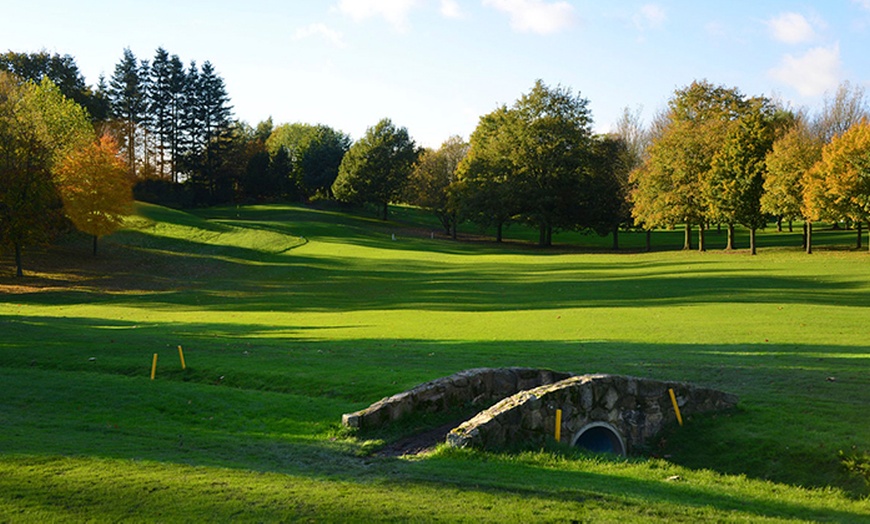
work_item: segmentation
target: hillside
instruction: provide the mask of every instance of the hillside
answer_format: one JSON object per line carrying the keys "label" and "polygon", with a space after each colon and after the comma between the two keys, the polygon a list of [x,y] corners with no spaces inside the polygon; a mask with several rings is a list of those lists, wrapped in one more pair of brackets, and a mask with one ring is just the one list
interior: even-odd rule
{"label": "hillside", "polygon": [[[502,247],[482,240],[455,242],[440,236],[428,218],[404,208],[387,223],[335,209],[280,205],[215,208],[184,212],[142,204],[123,231],[104,239],[100,258],[91,258],[88,243],[74,237],[48,251],[28,253],[29,275],[15,280],[4,257],[0,287],[0,521],[284,521],[288,520],[665,521],[858,521],[870,519],[869,487],[857,472],[870,449],[865,406],[870,405],[866,324],[870,302],[870,266],[866,252],[823,248],[811,257],[792,247],[761,249],[758,256],[717,252],[608,253],[599,247],[535,249],[515,240]],[[379,457],[377,451],[395,440],[444,421],[421,418],[390,432],[355,434],[339,426],[341,415],[423,382],[471,367],[530,366],[582,373],[603,372],[694,382],[740,395],[739,409],[727,415],[696,417],[630,459],[592,455],[562,446],[498,454],[445,449],[414,457]],[[181,370],[178,347],[182,346],[188,369]],[[860,463],[845,468],[840,453]],[[154,381],[149,377],[154,354],[158,355]]]}

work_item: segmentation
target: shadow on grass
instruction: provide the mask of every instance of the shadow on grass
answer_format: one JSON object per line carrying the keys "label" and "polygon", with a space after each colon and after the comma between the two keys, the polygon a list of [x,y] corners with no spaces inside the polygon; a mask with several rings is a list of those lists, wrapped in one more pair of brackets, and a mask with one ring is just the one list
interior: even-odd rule
{"label": "shadow on grass", "polygon": [[0,283],[13,286],[31,282],[40,292],[0,294],[0,301],[39,304],[72,304],[85,302],[148,303],[156,307],[183,306],[218,311],[335,311],[397,309],[419,309],[437,311],[498,311],[571,308],[661,306],[706,303],[790,303],[870,307],[866,280],[859,278],[793,274],[767,266],[733,266],[721,261],[696,258],[687,261],[671,258],[665,261],[632,257],[615,262],[611,257],[555,259],[526,255],[463,262],[398,256],[374,259],[313,256],[298,250],[277,254],[229,246],[206,245],[188,240],[161,239],[157,248],[142,233],[125,232],[125,244],[112,245],[113,271],[107,271],[106,261],[78,260],[79,266],[70,268],[68,282],[40,282],[38,277],[21,280],[3,278]]}
{"label": "shadow on grass", "polygon": [[[4,385],[1,416],[8,428],[21,427],[17,443],[5,442],[3,452],[33,452],[32,444],[54,453],[88,454],[94,452],[93,430],[106,439],[100,454],[131,459],[131,455],[170,461],[175,455],[191,457],[191,463],[216,461],[229,467],[284,468],[299,458],[315,473],[324,452],[343,465],[342,454],[352,454],[354,445],[331,444],[327,438],[344,413],[358,410],[377,400],[463,369],[478,367],[527,366],[582,373],[611,373],[690,382],[739,395],[741,408],[732,414],[691,417],[684,427],[673,427],[649,445],[647,452],[685,466],[803,486],[839,486],[859,495],[867,491],[841,471],[837,451],[870,448],[870,442],[862,427],[870,400],[870,378],[864,373],[868,352],[862,347],[798,345],[673,345],[614,342],[435,342],[419,340],[318,340],[315,329],[222,323],[139,323],[77,317],[65,318],[5,315],[1,316]],[[139,410],[156,415],[158,442],[150,442],[146,431],[131,435],[115,432],[104,423],[132,426],[153,424],[142,420]],[[193,394],[225,419],[207,423],[176,400]],[[184,434],[187,447],[199,442],[195,451],[174,449],[154,451]],[[161,353],[156,382],[147,381],[152,354]],[[181,372],[175,348],[184,343],[189,370]],[[174,392],[152,400],[149,388]],[[97,419],[91,426],[81,420]]]}
{"label": "shadow on grass", "polygon": [[[789,518],[843,522],[854,522],[858,515],[852,512],[829,509],[816,509],[798,503],[780,502],[759,496],[735,495],[726,494],[712,486],[693,485],[691,478],[668,481],[669,473],[663,471],[660,480],[645,480],[628,476],[577,470],[573,468],[569,471],[561,470],[556,466],[541,466],[533,463],[535,459],[527,460],[499,456],[492,458],[484,454],[448,453],[442,463],[411,465],[431,477],[436,477],[440,483],[433,482],[433,487],[445,482],[449,483],[457,477],[453,472],[459,469],[474,471],[461,481],[466,484],[473,482],[482,487],[482,491],[496,491],[516,494],[531,501],[598,500],[602,503],[628,507],[660,504],[694,508],[710,507],[723,512],[746,512],[756,517]],[[499,475],[500,470],[509,468],[512,476]],[[527,489],[529,485],[539,486],[537,489]],[[451,455],[456,455],[463,460],[455,460]],[[521,479],[521,481],[511,481],[506,478]],[[623,461],[613,458],[615,464]]]}

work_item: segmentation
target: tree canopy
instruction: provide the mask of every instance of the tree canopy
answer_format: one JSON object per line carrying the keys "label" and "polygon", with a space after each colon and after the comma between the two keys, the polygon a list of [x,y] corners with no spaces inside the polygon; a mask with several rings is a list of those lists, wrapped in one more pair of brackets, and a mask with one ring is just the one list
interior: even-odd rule
{"label": "tree canopy", "polygon": [[[721,189],[721,182],[717,182],[713,175],[713,161],[720,154],[720,165],[725,165],[722,151],[730,133],[746,112],[749,103],[737,89],[717,86],[705,81],[695,82],[685,88],[677,90],[669,103],[658,133],[652,140],[644,164],[633,172],[633,215],[636,221],[647,228],[686,224],[684,249],[691,249],[691,225],[699,225],[699,248],[704,249],[704,227],[716,214],[727,214],[722,206],[726,200],[711,202],[711,196],[719,197],[718,189]],[[741,154],[736,149],[732,153],[736,155]],[[720,176],[726,173],[721,169],[719,171]],[[710,187],[720,183],[720,188]]]}
{"label": "tree canopy", "polygon": [[405,200],[410,203],[432,211],[438,218],[447,234],[455,234],[456,222],[457,215],[450,205],[448,188],[455,182],[457,169],[460,163],[465,158],[470,145],[458,136],[453,136],[443,143],[438,150],[426,149],[420,156],[409,179],[405,192]]}
{"label": "tree canopy", "polygon": [[50,79],[45,78],[38,84],[31,81],[24,82],[6,73],[0,73],[0,243],[11,245],[15,251],[16,275],[23,275],[21,252],[24,246],[47,240],[59,224],[61,213],[60,197],[53,178],[62,159],[68,154],[89,141],[94,133],[86,111],[73,101],[63,96]]}
{"label": "tree canopy", "polygon": [[132,208],[132,180],[128,175],[125,164],[118,156],[118,149],[114,139],[106,134],[86,146],[70,151],[61,162],[57,171],[57,183],[63,203],[65,215],[69,218],[78,230],[93,236],[93,254],[97,255],[97,241],[99,237],[112,233],[122,224],[124,216],[128,215]]}
{"label": "tree canopy", "polygon": [[509,108],[504,106],[483,117],[472,135],[470,153],[460,169],[460,179],[456,193],[460,207],[467,216],[495,220],[499,226],[509,219],[523,221],[539,228],[539,245],[551,245],[553,229],[585,227],[589,225],[583,218],[593,197],[589,188],[592,135],[591,128],[592,121],[587,100],[562,87],[550,88],[539,80],[528,93],[523,95]]}
{"label": "tree canopy", "polygon": [[743,224],[750,232],[750,252],[755,253],[755,231],[769,220],[807,219],[806,249],[810,251],[811,220],[842,221],[859,229],[868,218],[861,212],[861,130],[870,114],[864,88],[843,82],[813,117],[806,109],[791,111],[764,97],[747,97],[737,89],[698,80],[678,90],[646,129],[640,124],[640,110],[625,110],[613,133],[594,136],[588,100],[564,86],[551,87],[539,80],[516,100],[482,116],[468,141],[453,136],[437,150],[419,150],[407,130],[384,118],[354,143],[348,135],[323,124],[273,124],[271,117],[254,127],[234,119],[225,84],[211,61],[185,63],[161,46],[150,60],[141,60],[126,48],[107,83],[103,76],[95,88],[89,87],[70,55],[8,52],[0,56],[0,70],[15,73],[3,78],[3,170],[0,237],[20,255],[20,246],[48,236],[51,220],[31,221],[42,209],[46,217],[60,217],[61,200],[65,196],[70,217],[87,206],[69,200],[78,191],[68,171],[59,179],[61,160],[84,167],[86,157],[101,158],[106,171],[113,171],[118,162],[109,162],[109,144],[96,141],[85,120],[113,137],[138,198],[182,206],[254,201],[330,199],[377,206],[381,217],[387,217],[389,203],[401,201],[431,210],[450,235],[463,220],[494,229],[500,242],[504,226],[519,222],[537,229],[539,245],[551,245],[554,232],[572,229],[612,235],[617,250],[619,230],[639,225],[649,231],[658,227],[685,226],[684,248],[692,247],[692,227],[698,227],[698,249],[705,250],[705,231],[712,224],[728,226],[728,249],[734,247],[734,226]]}
{"label": "tree canopy", "polygon": [[364,136],[352,145],[344,156],[340,165],[338,176],[332,187],[335,197],[340,201],[357,204],[371,203],[378,206],[383,220],[388,219],[388,203],[398,197],[411,172],[418,155],[417,147],[405,127],[397,127],[388,119],[383,119],[374,126],[368,128]]}
{"label": "tree canopy", "polygon": [[861,223],[870,220],[870,121],[864,119],[848,128],[842,135],[835,136],[822,150],[822,158],[805,179],[807,189],[804,202],[805,211],[810,218],[816,220],[825,218],[836,221],[843,220]]}

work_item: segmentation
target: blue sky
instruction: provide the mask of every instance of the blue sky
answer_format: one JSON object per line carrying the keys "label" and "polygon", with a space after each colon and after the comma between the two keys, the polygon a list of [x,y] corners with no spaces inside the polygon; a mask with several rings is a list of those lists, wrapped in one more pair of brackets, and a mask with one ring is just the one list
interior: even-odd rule
{"label": "blue sky", "polygon": [[417,142],[434,148],[454,133],[468,138],[480,116],[517,99],[539,79],[550,85],[562,85],[588,99],[598,133],[610,130],[625,108],[640,108],[647,123],[676,90],[699,78],[739,89],[746,94],[774,96],[790,104],[816,110],[842,80],[863,86],[870,82],[870,0],[753,1],[749,0],[708,1],[464,0],[151,0],[147,3],[133,0],[31,0],[4,5],[0,49],[27,52],[42,50],[73,55],[89,83],[95,84],[101,72],[109,77],[126,46],[140,59],[150,59],[159,45],[184,60],[211,61],[225,81],[237,117],[253,125],[271,115],[276,123],[292,122],[325,123],[358,138],[384,116],[407,128]]}

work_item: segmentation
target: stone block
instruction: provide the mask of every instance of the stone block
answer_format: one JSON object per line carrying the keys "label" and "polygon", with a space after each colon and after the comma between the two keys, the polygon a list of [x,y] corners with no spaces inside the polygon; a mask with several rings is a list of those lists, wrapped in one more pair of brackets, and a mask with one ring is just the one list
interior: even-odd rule
{"label": "stone block", "polygon": [[389,404],[387,411],[389,414],[389,421],[395,421],[413,412],[415,405],[411,399],[403,399],[403,400]]}
{"label": "stone block", "polygon": [[514,373],[508,370],[497,370],[492,373],[492,382],[491,391],[494,397],[503,398],[515,394],[517,391],[517,378]]}
{"label": "stone block", "polygon": [[637,409],[638,405],[637,399],[634,395],[628,394],[622,394],[616,406],[622,410],[630,410]]}
{"label": "stone block", "polygon": [[604,395],[603,402],[603,408],[610,410],[614,408],[619,400],[619,393],[615,387],[609,387]]}
{"label": "stone block", "polygon": [[455,388],[466,388],[469,384],[469,379],[465,376],[460,374],[455,376],[449,383]]}
{"label": "stone block", "polygon": [[543,429],[543,422],[544,418],[540,410],[528,410],[523,413],[520,427],[529,430],[539,430]]}
{"label": "stone block", "polygon": [[590,385],[584,384],[581,393],[581,399],[580,406],[584,412],[591,412],[594,406],[594,393],[592,388]]}
{"label": "stone block", "polygon": [[342,424],[347,427],[355,428],[359,428],[361,419],[359,413],[352,413],[348,414],[342,414]]}

